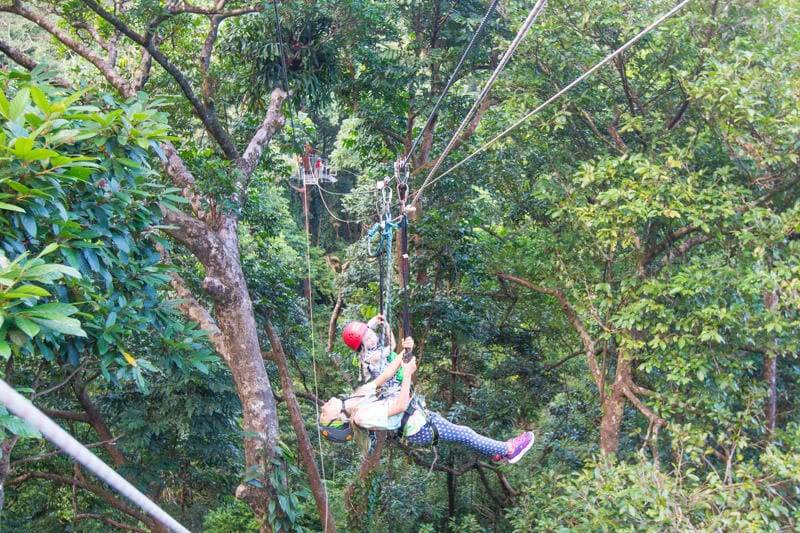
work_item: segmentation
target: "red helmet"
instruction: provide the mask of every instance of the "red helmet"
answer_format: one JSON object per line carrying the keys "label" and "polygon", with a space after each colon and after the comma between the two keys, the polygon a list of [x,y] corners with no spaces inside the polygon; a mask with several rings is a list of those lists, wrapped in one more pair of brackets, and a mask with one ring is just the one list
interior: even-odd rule
{"label": "red helmet", "polygon": [[354,321],[347,324],[343,330],[342,337],[345,344],[352,349],[357,351],[361,346],[364,335],[369,328],[367,324],[363,322]]}

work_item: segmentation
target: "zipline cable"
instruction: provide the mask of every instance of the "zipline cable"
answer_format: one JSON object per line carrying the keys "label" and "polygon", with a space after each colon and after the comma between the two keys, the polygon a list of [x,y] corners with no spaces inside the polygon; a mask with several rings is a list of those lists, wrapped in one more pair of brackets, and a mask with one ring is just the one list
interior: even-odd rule
{"label": "zipline cable", "polygon": [[470,42],[461,57],[432,110],[426,123],[420,131],[419,135],[414,140],[403,161],[403,166],[407,165],[410,158],[422,137],[434,119],[443,101],[445,96],[455,81],[456,77],[466,58],[476,42],[479,36],[500,0],[493,0],[490,6],[478,27],[474,33]]}
{"label": "zipline cable", "polygon": [[[441,165],[456,143],[460,134],[466,127],[477,111],[478,107],[481,105],[488,95],[492,86],[509,61],[523,39],[543,8],[547,0],[538,0],[530,12],[528,16],[519,30],[515,38],[506,50],[500,61],[471,108],[464,118],[459,126],[452,136],[451,139],[431,170],[420,188],[424,188],[426,183],[430,181],[435,173]],[[416,202],[417,196],[414,197]]]}
{"label": "zipline cable", "polygon": [[0,401],[13,413],[35,428],[52,443],[74,459],[123,496],[140,507],[149,515],[174,532],[183,533],[189,533],[189,530],[184,527],[125,479],[49,418],[24,397],[0,378]]}
{"label": "zipline cable", "polygon": [[415,194],[413,202],[417,202],[423,188],[431,185],[449,174],[477,155],[481,153],[538,112],[595,72],[600,68],[629,48],[643,37],[692,1],[693,0],[683,0],[619,48],[613,52],[552,96],[529,113],[461,161],[433,180],[427,182]]}

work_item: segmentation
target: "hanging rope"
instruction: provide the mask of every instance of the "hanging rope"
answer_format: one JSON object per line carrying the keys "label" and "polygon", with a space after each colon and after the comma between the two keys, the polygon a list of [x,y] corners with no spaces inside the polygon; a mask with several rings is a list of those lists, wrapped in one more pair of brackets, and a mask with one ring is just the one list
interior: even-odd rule
{"label": "hanging rope", "polygon": [[[306,235],[306,262],[308,285],[309,333],[311,345],[312,365],[315,397],[319,397],[319,389],[317,373],[316,350],[311,277],[312,273],[310,254],[310,230],[308,208],[308,188],[303,177],[303,193]],[[287,64],[285,52],[285,47],[282,36],[277,0],[273,0],[274,11],[276,26],[276,33],[278,38],[282,69],[286,91],[288,96],[288,106],[293,138],[296,145],[297,140],[294,136],[296,131],[294,124]],[[320,476],[323,481],[323,489],[325,493],[325,517],[329,514],[329,503],[330,497],[327,490],[325,467],[321,430],[318,424],[315,424],[317,436],[317,447],[320,463]],[[320,418],[319,407],[314,401],[315,419]],[[302,177],[303,168],[301,158],[297,155],[298,166]],[[326,533],[328,530],[328,521],[324,519]]]}
{"label": "hanging rope", "polygon": [[0,401],[13,413],[38,430],[43,436],[110,486],[120,494],[141,508],[149,515],[174,532],[183,533],[189,533],[189,531],[100,459],[38,409],[28,400],[7,384],[4,380],[0,379]]}
{"label": "hanging rope", "polygon": [[683,0],[619,48],[607,56],[533,110],[458,163],[434,179],[425,183],[417,192],[414,197],[414,201],[417,201],[424,187],[429,186],[448,175],[471,159],[484,151],[544,108],[626,50],[677,12],[688,4],[692,0]]}
{"label": "hanging rope", "polygon": [[[367,252],[370,257],[378,257],[379,267],[379,311],[385,322],[383,326],[384,330],[379,334],[379,347],[383,348],[388,341],[386,332],[391,330],[390,318],[391,314],[391,281],[392,249],[394,238],[394,232],[398,229],[399,225],[391,221],[391,189],[385,185],[386,181],[381,184],[381,202],[378,208],[380,221],[374,224],[367,234]],[[376,250],[372,251],[372,239],[380,230],[380,240]]]}

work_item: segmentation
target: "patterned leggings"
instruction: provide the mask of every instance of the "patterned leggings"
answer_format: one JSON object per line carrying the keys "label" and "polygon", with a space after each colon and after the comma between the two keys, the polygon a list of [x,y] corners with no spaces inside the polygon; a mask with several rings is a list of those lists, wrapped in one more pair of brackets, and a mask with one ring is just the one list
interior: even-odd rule
{"label": "patterned leggings", "polygon": [[438,430],[440,440],[450,442],[457,442],[474,449],[488,456],[499,454],[504,455],[508,453],[508,443],[492,439],[482,436],[469,427],[453,424],[437,413],[431,413],[429,421],[416,433],[406,438],[408,442],[417,445],[429,445],[433,440],[433,433],[430,422],[435,425]]}

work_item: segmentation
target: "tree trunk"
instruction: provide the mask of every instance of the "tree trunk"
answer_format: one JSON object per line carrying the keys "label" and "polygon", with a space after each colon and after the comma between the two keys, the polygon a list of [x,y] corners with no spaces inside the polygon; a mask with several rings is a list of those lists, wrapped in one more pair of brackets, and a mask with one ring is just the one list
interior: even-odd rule
{"label": "tree trunk", "polygon": [[[443,527],[446,532],[450,531],[450,522],[456,515],[456,496],[457,492],[455,475],[451,472],[447,472],[448,507],[448,512],[447,519]],[[452,462],[449,466],[453,467]]]}
{"label": "tree trunk", "polygon": [[[224,349],[221,354],[231,371],[242,405],[244,439],[245,465],[248,472],[258,469],[261,473],[260,480],[264,487],[268,487],[268,472],[265,471],[278,440],[277,409],[268,376],[263,362],[252,305],[240,261],[238,240],[234,223],[232,230],[221,232],[219,252],[202,261],[207,272],[202,286],[213,299],[215,316]],[[259,519],[265,523],[268,512],[268,504],[272,491],[268,489],[243,482],[237,487],[236,496],[250,505]]]}
{"label": "tree trunk", "polygon": [[302,464],[308,476],[309,483],[315,500],[320,518],[323,525],[323,531],[327,533],[336,533],[336,528],[332,513],[328,502],[326,488],[318,470],[313,446],[305,427],[305,423],[296,398],[294,389],[286,360],[286,356],[278,336],[269,320],[266,325],[269,338],[274,351],[267,355],[278,367],[283,391],[292,424],[298,437],[298,450]]}
{"label": "tree trunk", "polygon": [[620,430],[626,399],[625,389],[631,381],[631,363],[627,358],[619,357],[617,363],[617,368],[614,382],[611,388],[611,392],[602,403],[603,413],[600,428],[600,447],[602,454],[608,456],[617,453],[620,439]]}

